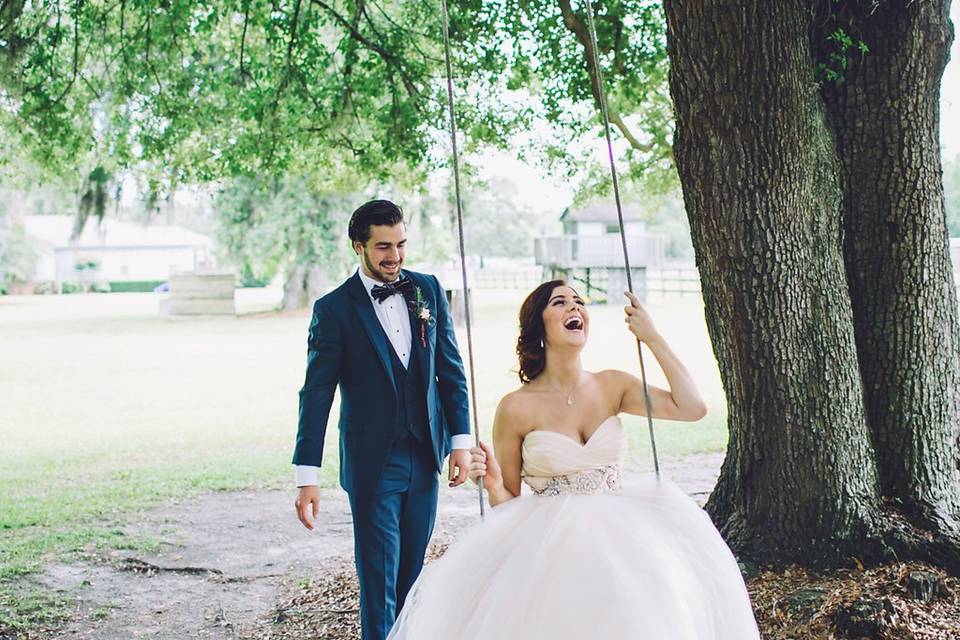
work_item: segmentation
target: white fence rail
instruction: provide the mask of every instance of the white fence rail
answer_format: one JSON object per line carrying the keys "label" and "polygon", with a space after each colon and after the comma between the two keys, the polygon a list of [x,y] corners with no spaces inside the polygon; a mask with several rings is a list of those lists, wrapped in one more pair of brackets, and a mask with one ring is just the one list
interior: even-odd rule
{"label": "white fence rail", "polygon": [[647,294],[674,295],[701,295],[701,286],[699,273],[694,265],[679,265],[675,266],[667,266],[647,270]]}

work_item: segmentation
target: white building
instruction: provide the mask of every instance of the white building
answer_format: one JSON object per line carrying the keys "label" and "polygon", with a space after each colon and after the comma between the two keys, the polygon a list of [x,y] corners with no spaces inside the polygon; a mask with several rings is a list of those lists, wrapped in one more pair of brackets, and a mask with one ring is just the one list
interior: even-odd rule
{"label": "white building", "polygon": [[37,256],[35,282],[53,281],[59,291],[65,282],[88,283],[146,283],[167,281],[172,273],[213,267],[213,239],[181,227],[165,225],[142,225],[105,218],[101,224],[91,219],[78,239],[70,240],[75,218],[68,215],[23,216],[23,222],[26,233],[33,243]]}
{"label": "white building", "polygon": [[[544,268],[544,278],[563,277],[585,288],[584,293],[589,297],[603,299],[612,304],[621,302],[620,291],[627,290],[627,276],[624,264],[623,244],[615,204],[610,203],[577,209],[567,208],[560,218],[563,228],[563,235],[537,238],[535,242],[536,263]],[[635,205],[628,204],[623,206],[624,232],[631,269],[631,278],[635,285],[634,290],[643,301],[646,295],[646,269],[661,267],[664,261],[665,237],[661,234],[647,232],[641,209]]]}

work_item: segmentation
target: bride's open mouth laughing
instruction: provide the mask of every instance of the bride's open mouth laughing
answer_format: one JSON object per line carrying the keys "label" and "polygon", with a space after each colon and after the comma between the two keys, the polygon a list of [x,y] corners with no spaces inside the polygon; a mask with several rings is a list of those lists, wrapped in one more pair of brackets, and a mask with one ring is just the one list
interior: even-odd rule
{"label": "bride's open mouth laughing", "polygon": [[572,316],[565,321],[564,322],[564,327],[566,330],[581,333],[583,333],[584,326],[583,319],[579,316]]}

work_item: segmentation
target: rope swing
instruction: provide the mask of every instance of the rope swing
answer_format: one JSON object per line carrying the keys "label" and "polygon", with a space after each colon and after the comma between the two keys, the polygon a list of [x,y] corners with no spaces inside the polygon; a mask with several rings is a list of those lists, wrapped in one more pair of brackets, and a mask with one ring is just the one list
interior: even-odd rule
{"label": "rope swing", "polygon": [[[446,0],[440,0],[441,10],[448,103],[449,129],[451,143],[461,271],[463,287],[471,397],[471,410],[475,443],[478,447],[480,440],[478,424],[473,349],[470,297],[466,264],[460,173],[453,88],[448,8]],[[592,57],[607,148],[627,280],[629,293],[634,292],[618,179],[610,131],[610,123],[602,72],[599,59],[593,9],[590,0],[586,0],[585,4]],[[641,342],[637,338],[637,346],[640,365],[644,399],[656,477],[660,479],[660,469],[651,414],[651,404]],[[482,481],[477,485],[481,518],[485,515]]]}
{"label": "rope swing", "polygon": [[[441,5],[448,104],[449,127],[454,175],[455,197],[458,226],[458,233],[467,338],[471,399],[471,409],[475,446],[480,447],[480,437],[478,425],[474,359],[473,348],[470,298],[466,262],[459,162],[457,139],[449,32],[449,20],[446,0],[440,0]],[[477,483],[479,506],[482,519],[485,515],[485,510],[482,481]]]}
{"label": "rope swing", "polygon": [[[591,0],[586,0],[585,3],[593,63],[596,75],[600,107],[603,122],[614,195],[618,217],[619,231],[621,239],[629,293],[634,293],[619,187],[610,130],[609,116],[602,71],[599,58],[593,11]],[[641,342],[638,337],[637,345],[644,396],[644,400],[656,477],[660,479],[660,468],[651,413],[651,404]]]}

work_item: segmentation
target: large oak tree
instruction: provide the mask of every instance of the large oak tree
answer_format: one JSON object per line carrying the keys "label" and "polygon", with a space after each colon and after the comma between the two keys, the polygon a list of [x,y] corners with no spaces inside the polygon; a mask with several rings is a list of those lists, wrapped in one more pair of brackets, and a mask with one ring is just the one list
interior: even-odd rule
{"label": "large oak tree", "polygon": [[960,572],[960,407],[957,299],[948,249],[939,148],[939,85],[952,37],[947,1],[835,2],[720,0],[693,3],[666,0],[672,90],[677,118],[675,152],[704,289],[706,314],[729,402],[730,448],[708,509],[730,541],[746,556],[768,561],[835,562],[845,557],[934,559]]}

